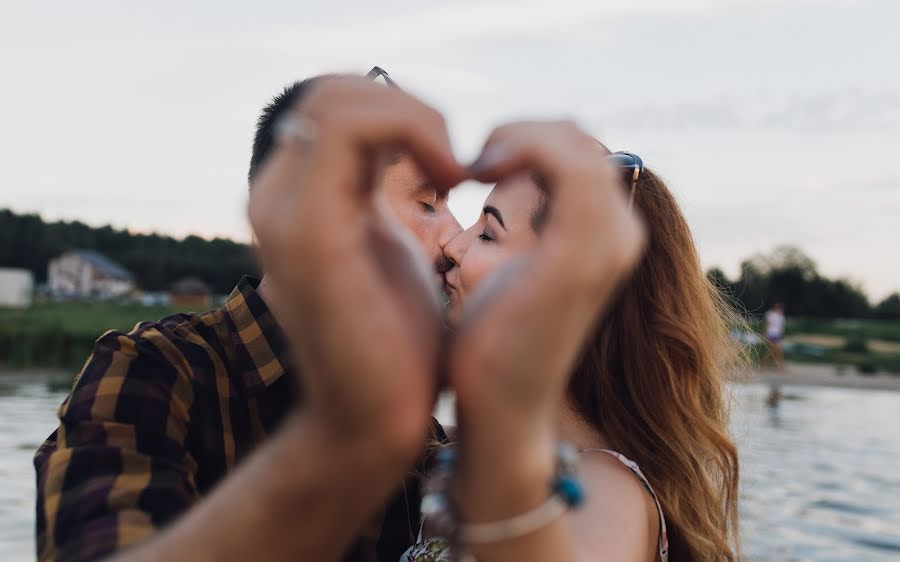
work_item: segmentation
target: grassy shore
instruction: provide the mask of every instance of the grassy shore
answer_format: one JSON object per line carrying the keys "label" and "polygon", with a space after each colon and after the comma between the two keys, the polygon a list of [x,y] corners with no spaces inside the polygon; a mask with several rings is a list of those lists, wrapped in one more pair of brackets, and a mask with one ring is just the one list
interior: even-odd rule
{"label": "grassy shore", "polygon": [[894,321],[863,319],[829,319],[807,318],[789,318],[787,324],[787,335],[796,334],[816,334],[833,336],[848,339],[859,338],[867,340],[878,340],[900,344],[900,321]]}
{"label": "grassy shore", "polygon": [[[900,321],[884,321],[861,319],[837,320],[808,318],[789,318],[786,327],[786,359],[798,363],[832,365],[866,375],[885,373],[900,375]],[[755,354],[762,360],[766,354],[762,345]],[[756,329],[762,332],[762,326],[757,324]]]}
{"label": "grassy shore", "polygon": [[141,321],[157,320],[173,313],[171,309],[164,307],[149,307],[111,303],[40,303],[26,309],[0,309],[0,363],[11,369],[45,368],[78,369],[90,353],[96,339],[108,330],[114,329],[128,331]]}
{"label": "grassy shore", "polygon": [[[0,309],[0,366],[15,370],[40,368],[78,369],[90,353],[95,340],[103,333],[111,329],[127,331],[140,321],[156,320],[177,312],[167,307],[149,307],[111,303],[40,303],[26,309]],[[793,345],[786,359],[799,363],[833,365],[866,375],[882,372],[900,374],[900,321],[850,320],[834,320],[799,318],[788,318],[786,341]],[[765,354],[760,346],[756,353],[761,359]]]}

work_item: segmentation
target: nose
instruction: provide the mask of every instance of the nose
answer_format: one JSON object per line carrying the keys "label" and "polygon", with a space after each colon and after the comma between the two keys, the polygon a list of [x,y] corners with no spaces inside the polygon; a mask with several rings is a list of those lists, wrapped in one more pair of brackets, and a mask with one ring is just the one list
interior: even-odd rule
{"label": "nose", "polygon": [[459,228],[455,236],[448,241],[443,247],[443,252],[446,257],[454,266],[458,266],[462,261],[468,246],[465,240],[465,231]]}
{"label": "nose", "polygon": [[446,248],[450,242],[461,234],[463,230],[454,215],[448,211],[445,214],[445,218],[439,234],[438,244],[442,252],[447,256]]}

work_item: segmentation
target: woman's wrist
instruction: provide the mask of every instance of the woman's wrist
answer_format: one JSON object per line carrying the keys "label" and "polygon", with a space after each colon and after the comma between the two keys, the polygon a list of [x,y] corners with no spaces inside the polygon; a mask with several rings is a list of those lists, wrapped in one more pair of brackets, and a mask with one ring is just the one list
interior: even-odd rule
{"label": "woman's wrist", "polygon": [[459,525],[454,535],[463,549],[477,560],[568,560],[574,558],[562,516],[568,510],[580,503],[580,489],[572,471],[574,464],[572,452],[558,443],[550,424],[533,428],[532,434],[522,433],[505,441],[500,447],[490,448],[482,445],[493,442],[489,434],[476,438],[461,451],[455,485],[456,511]]}
{"label": "woman's wrist", "polygon": [[551,492],[550,486],[556,469],[556,438],[548,427],[533,426],[527,431],[503,432],[501,422],[499,427],[482,424],[473,430],[473,434],[463,434],[460,439],[461,446],[458,472],[454,484],[454,493],[462,521],[466,523],[473,523],[503,519],[534,508],[547,500]]}

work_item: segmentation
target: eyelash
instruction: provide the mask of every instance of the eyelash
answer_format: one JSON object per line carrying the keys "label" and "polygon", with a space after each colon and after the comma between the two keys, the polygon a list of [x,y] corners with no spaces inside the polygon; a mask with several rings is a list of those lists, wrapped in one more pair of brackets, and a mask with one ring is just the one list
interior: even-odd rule
{"label": "eyelash", "polygon": [[478,236],[479,239],[485,242],[490,242],[495,241],[495,239],[486,233],[483,233],[479,235]]}
{"label": "eyelash", "polygon": [[422,202],[421,204],[426,213],[432,214],[436,212],[436,208],[430,204]]}

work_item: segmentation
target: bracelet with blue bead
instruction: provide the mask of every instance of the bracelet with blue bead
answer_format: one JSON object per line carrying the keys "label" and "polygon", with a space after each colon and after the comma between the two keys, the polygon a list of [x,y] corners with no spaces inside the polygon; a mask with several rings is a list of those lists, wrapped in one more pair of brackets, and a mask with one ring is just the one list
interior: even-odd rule
{"label": "bracelet with blue bead", "polygon": [[484,544],[498,542],[524,536],[545,526],[562,516],[567,511],[581,506],[585,500],[585,492],[576,474],[577,450],[568,443],[560,443],[557,448],[556,472],[550,483],[550,497],[541,505],[527,512],[499,521],[474,524],[460,524],[458,514],[449,492],[450,483],[457,464],[456,450],[451,446],[443,447],[437,454],[435,466],[425,484],[421,508],[422,516],[428,519],[429,527],[441,536],[447,537],[456,548],[461,544]]}

